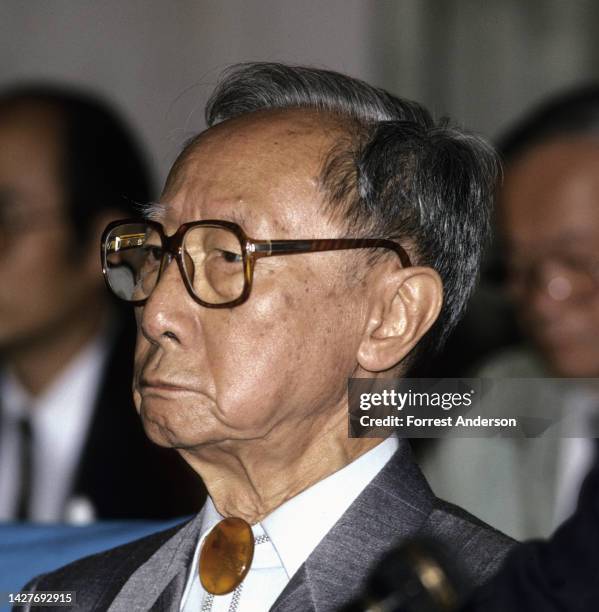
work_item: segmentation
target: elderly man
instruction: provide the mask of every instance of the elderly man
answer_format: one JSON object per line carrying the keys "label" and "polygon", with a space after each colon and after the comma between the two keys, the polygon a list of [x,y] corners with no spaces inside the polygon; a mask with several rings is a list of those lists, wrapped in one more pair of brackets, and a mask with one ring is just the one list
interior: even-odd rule
{"label": "elderly man", "polygon": [[347,377],[373,378],[402,373],[443,339],[460,315],[475,281],[496,171],[495,157],[479,139],[433,123],[425,109],[343,75],[316,69],[252,63],[229,71],[207,106],[208,129],[186,146],[170,173],[160,204],[148,206],[146,221],[129,220],[109,225],[103,239],[104,270],[110,287],[120,297],[136,305],[138,328],[134,398],[148,436],[161,446],[174,446],[205,481],[210,498],[199,516],[177,528],[75,564],[31,582],[30,589],[76,590],[80,610],[335,610],[359,592],[370,567],[395,543],[417,535],[435,537],[453,551],[471,582],[481,583],[497,569],[511,541],[466,513],[437,499],[420,473],[404,439],[349,439],[347,417]]}

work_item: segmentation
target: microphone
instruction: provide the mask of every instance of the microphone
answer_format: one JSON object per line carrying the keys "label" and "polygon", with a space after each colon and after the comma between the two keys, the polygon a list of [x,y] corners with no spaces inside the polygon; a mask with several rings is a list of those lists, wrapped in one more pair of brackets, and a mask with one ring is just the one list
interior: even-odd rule
{"label": "microphone", "polygon": [[338,612],[458,612],[464,600],[465,586],[453,566],[444,550],[436,543],[430,540],[419,539],[409,541],[390,551],[384,556],[369,576],[363,595],[342,608]]}

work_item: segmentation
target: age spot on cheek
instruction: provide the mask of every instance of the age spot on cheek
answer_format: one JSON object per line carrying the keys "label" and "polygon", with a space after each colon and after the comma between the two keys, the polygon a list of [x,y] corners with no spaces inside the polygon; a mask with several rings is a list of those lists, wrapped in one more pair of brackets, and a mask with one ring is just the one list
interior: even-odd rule
{"label": "age spot on cheek", "polygon": [[284,294],[283,292],[283,297],[284,303],[286,308],[292,309],[294,306],[295,301],[294,299],[289,293],[285,292]]}

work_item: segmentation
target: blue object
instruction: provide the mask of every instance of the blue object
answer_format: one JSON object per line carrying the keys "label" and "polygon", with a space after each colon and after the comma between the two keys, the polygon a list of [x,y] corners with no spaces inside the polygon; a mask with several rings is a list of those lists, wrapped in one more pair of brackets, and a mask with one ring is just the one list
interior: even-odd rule
{"label": "blue object", "polygon": [[168,521],[103,521],[84,526],[25,523],[0,523],[0,593],[2,597],[0,604],[0,612],[7,612],[11,609],[6,600],[6,593],[18,591],[34,576],[56,569],[79,558],[100,552],[170,527],[180,523],[188,519],[184,517]]}

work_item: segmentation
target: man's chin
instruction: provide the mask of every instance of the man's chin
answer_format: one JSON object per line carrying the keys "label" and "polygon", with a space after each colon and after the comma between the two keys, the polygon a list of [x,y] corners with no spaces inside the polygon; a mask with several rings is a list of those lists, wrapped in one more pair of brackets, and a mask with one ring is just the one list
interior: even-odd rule
{"label": "man's chin", "polygon": [[151,421],[142,418],[142,422],[145,433],[152,442],[162,447],[172,448],[176,447],[176,440],[170,431],[162,427]]}
{"label": "man's chin", "polygon": [[148,438],[154,443],[161,447],[172,448],[179,450],[190,450],[209,443],[213,441],[208,434],[208,432],[198,432],[192,431],[188,428],[174,426],[160,423],[149,418],[142,412],[142,422],[144,430]]}

